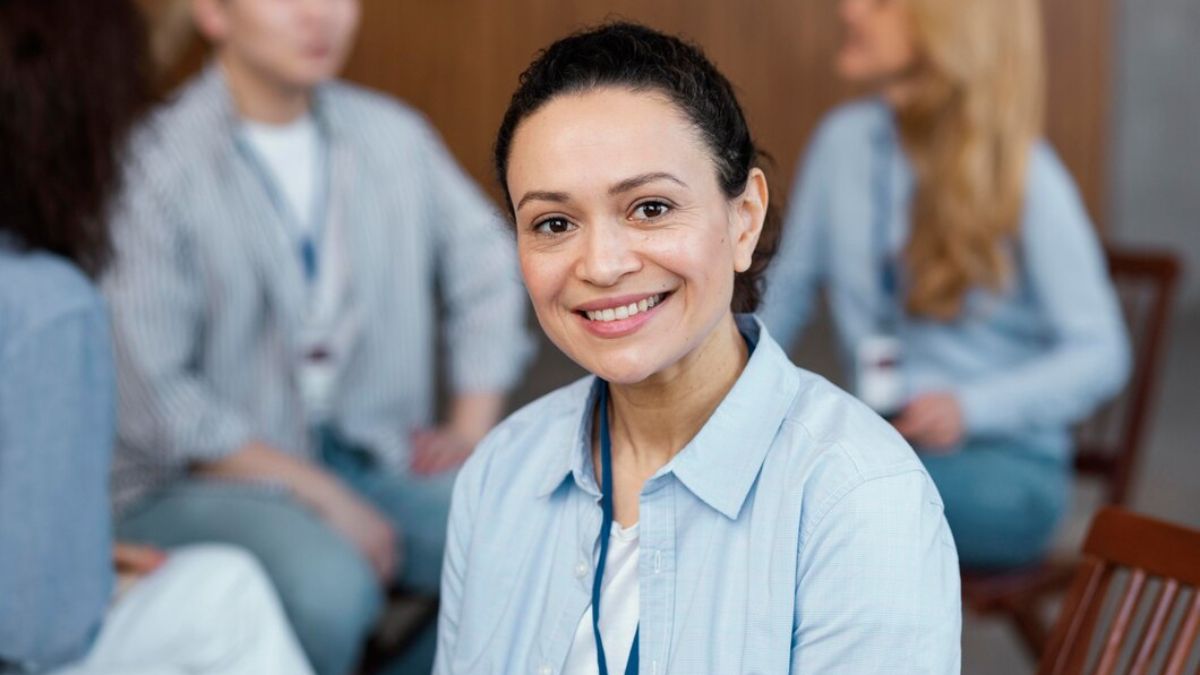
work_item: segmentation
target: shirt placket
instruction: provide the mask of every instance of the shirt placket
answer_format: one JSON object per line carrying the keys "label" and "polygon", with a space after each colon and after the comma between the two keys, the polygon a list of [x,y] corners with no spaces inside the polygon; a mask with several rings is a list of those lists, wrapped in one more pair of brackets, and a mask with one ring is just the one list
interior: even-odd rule
{"label": "shirt placket", "polygon": [[564,537],[564,541],[573,542],[573,550],[562,556],[555,574],[553,597],[561,598],[560,609],[546,613],[555,619],[546,626],[547,639],[543,641],[540,656],[532,665],[531,672],[535,675],[556,675],[561,672],[581,617],[591,601],[591,586],[595,569],[596,544],[602,518],[599,497],[577,487],[572,487],[570,499],[576,517],[567,519],[575,525],[575,536]]}
{"label": "shirt placket", "polygon": [[639,507],[640,550],[639,555],[639,675],[663,675],[667,673],[671,634],[673,629],[676,580],[675,552],[676,528],[674,501],[677,482],[673,475],[667,474],[653,479],[641,496]]}

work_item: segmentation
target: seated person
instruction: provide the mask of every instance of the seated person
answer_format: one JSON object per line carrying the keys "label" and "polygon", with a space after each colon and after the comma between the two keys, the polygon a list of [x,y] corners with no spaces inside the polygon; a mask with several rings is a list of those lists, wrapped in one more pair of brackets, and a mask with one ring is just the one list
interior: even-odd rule
{"label": "seated person", "polygon": [[[525,302],[511,248],[496,210],[454,162],[424,118],[397,101],[332,79],[350,50],[359,15],[359,1],[193,0],[196,23],[216,48],[213,61],[135,133],[127,185],[116,216],[117,260],[104,285],[114,316],[120,407],[115,473],[117,531],[124,538],[168,548],[203,541],[233,543],[252,552],[271,577],[309,659],[321,675],[342,675],[353,668],[382,605],[385,590],[394,585],[436,594],[454,470],[498,419],[506,390],[514,386],[531,351],[524,324]],[[448,422],[434,427],[436,338],[444,338],[452,398]],[[435,636],[432,621],[404,667],[411,672],[429,672]]]}
{"label": "seated person", "polygon": [[1099,244],[1070,177],[1041,135],[1043,101],[1039,9],[1036,0],[891,1],[841,0],[846,39],[837,62],[844,78],[876,88],[877,96],[838,108],[819,128],[797,177],[778,262],[769,276],[762,320],[788,345],[809,318],[818,289],[825,289],[857,395],[885,416],[915,446],[938,487],[963,565],[1000,568],[1022,565],[1042,557],[1067,506],[1071,475],[1070,427],[1121,388],[1129,365],[1124,327]]}
{"label": "seated person", "polygon": [[170,554],[113,543],[107,482],[115,430],[115,388],[108,319],[93,280],[108,258],[109,240],[105,206],[119,168],[115,154],[145,98],[143,46],[137,12],[127,0],[9,0],[0,4],[0,100],[6,102],[0,125],[0,323],[0,673],[69,673],[73,675],[156,673],[250,675],[311,672],[268,579],[250,555],[226,546],[186,547]]}
{"label": "seated person", "polygon": [[936,490],[914,452],[890,426],[852,397],[793,364],[753,315],[778,233],[759,156],[731,85],[697,48],[642,26],[613,24],[563,39],[548,47],[524,73],[498,134],[495,161],[515,227],[517,253],[534,308],[547,337],[592,375],[543,397],[502,422],[464,467],[455,488],[443,580],[437,673],[886,673],[958,673],[960,601],[957,558]]}

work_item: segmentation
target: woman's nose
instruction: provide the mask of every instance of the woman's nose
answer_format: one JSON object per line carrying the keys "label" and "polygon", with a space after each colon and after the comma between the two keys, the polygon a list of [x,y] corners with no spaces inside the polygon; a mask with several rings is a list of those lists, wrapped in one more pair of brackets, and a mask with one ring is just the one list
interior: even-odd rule
{"label": "woman's nose", "polygon": [[641,263],[635,241],[628,229],[618,224],[603,224],[598,226],[588,227],[582,243],[583,248],[577,268],[577,275],[582,279],[597,286],[613,286],[625,275],[640,269]]}

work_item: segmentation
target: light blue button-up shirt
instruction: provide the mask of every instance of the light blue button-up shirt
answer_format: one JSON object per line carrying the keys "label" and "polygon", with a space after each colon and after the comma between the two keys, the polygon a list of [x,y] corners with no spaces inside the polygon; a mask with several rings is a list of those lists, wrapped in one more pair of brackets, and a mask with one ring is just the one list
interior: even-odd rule
{"label": "light blue button-up shirt", "polygon": [[[742,315],[738,326],[755,348],[739,380],[694,439],[644,485],[639,504],[640,673],[644,675],[779,673],[957,673],[960,661],[960,602],[957,558],[938,493],[912,450],[896,432],[867,408],[820,377],[795,367],[756,320]],[[455,488],[443,575],[436,674],[559,674],[580,621],[589,607],[601,517],[600,494],[590,453],[597,379],[590,377],[549,394],[512,415],[492,432],[463,468]]]}
{"label": "light blue button-up shirt", "polygon": [[[904,348],[903,371],[908,397],[935,390],[955,393],[962,407],[967,434],[970,438],[1000,440],[1062,458],[1069,452],[1069,427],[1119,390],[1127,377],[1129,361],[1126,331],[1099,243],[1072,180],[1049,145],[1039,141],[1030,155],[1019,232],[1007,251],[1016,273],[1008,288],[999,292],[976,288],[968,294],[962,316],[948,323],[901,315],[897,329]],[[913,171],[900,146],[889,106],[874,99],[840,107],[823,122],[815,135],[792,192],[781,249],[768,274],[762,318],[783,345],[789,345],[811,317],[818,289],[825,289],[847,366],[860,343],[899,305],[881,280],[884,256],[898,256],[909,236]]]}

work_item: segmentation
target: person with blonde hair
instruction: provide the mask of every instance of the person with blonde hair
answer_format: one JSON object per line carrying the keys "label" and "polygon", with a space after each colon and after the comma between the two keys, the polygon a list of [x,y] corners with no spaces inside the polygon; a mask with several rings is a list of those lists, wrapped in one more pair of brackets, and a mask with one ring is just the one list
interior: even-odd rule
{"label": "person with blonde hair", "polygon": [[819,126],[797,178],[778,263],[769,278],[763,320],[786,345],[809,319],[817,289],[825,290],[856,394],[890,420],[917,450],[942,494],[963,565],[1004,568],[1030,562],[1043,553],[1068,502],[1071,444],[1068,429],[1123,385],[1129,368],[1127,339],[1099,243],[1071,178],[1042,135],[1044,73],[1039,7],[1036,0],[842,0],[840,10],[846,33],[836,64],[842,78],[874,88],[876,96],[839,107]]}

